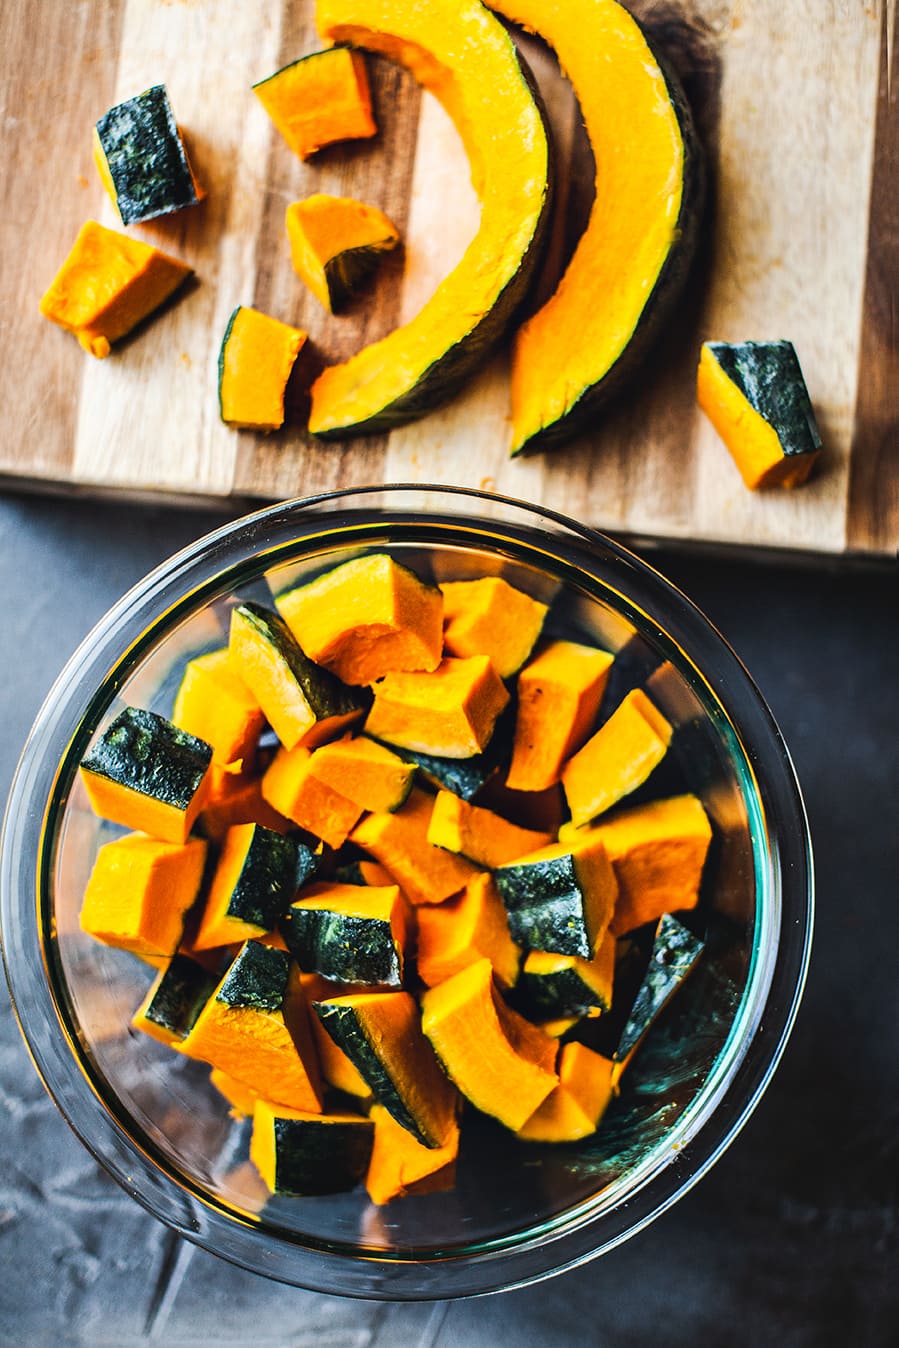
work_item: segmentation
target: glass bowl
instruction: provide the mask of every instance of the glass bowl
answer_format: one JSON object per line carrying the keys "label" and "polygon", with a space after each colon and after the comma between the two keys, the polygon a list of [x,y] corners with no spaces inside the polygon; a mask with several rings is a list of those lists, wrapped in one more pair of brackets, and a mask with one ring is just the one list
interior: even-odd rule
{"label": "glass bowl", "polygon": [[[85,640],[55,684],[30,735],[11,793],[2,843],[3,952],[15,1010],[37,1068],[65,1118],[104,1168],[150,1212],[208,1250],[270,1277],[320,1291],[387,1300],[453,1297],[520,1285],[601,1254],[656,1218],[703,1174],[739,1131],[769,1081],[793,1022],[804,979],[811,935],[812,889],[809,831],[788,753],[770,713],[737,657],[689,600],[644,563],[590,528],[536,507],[465,489],[397,486],[331,494],[268,508],[213,532],[159,567],[120,601]],[[233,1121],[204,1068],[129,1027],[152,974],[138,959],[82,935],[77,916],[96,848],[116,831],[91,814],[76,769],[92,738],[126,702],[169,715],[184,660],[223,641],[234,598],[263,598],[354,554],[381,549],[439,581],[494,573],[549,601],[556,630],[614,650],[619,694],[651,677],[654,698],[681,730],[668,758],[681,786],[700,795],[715,829],[698,911],[708,945],[696,971],[653,1029],[595,1136],[576,1145],[527,1144],[478,1115],[465,1129],[455,1189],[373,1207],[361,1191],[342,1196],[268,1199],[248,1158],[246,1125]]]}

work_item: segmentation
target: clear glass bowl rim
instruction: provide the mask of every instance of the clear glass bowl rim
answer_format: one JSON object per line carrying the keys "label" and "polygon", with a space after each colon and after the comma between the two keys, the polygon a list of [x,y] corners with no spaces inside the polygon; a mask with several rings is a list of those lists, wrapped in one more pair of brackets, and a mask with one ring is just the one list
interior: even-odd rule
{"label": "clear glass bowl rim", "polygon": [[[809,831],[796,775],[779,729],[755,684],[731,648],[691,601],[644,561],[595,529],[537,505],[467,488],[398,483],[335,491],[279,503],[224,525],[170,557],[123,596],[85,638],[52,687],[28,737],[10,794],[3,831],[0,888],[4,964],[16,1015],[35,1067],[63,1116],[105,1170],[153,1215],[211,1252],[270,1277],[318,1291],[378,1299],[427,1299],[470,1295],[522,1285],[572,1267],[605,1252],[645,1227],[692,1187],[737,1135],[760,1099],[780,1058],[797,1013],[809,960],[813,918],[813,873]],[[447,519],[456,527],[520,528],[557,555],[571,544],[583,569],[585,546],[614,568],[622,607],[655,625],[654,612],[664,608],[663,633],[675,642],[723,710],[745,754],[761,807],[771,868],[764,971],[752,970],[737,1019],[747,1033],[730,1047],[712,1093],[703,1088],[674,1156],[649,1168],[615,1205],[585,1219],[549,1224],[513,1241],[486,1242],[481,1248],[414,1259],[339,1250],[281,1239],[259,1224],[242,1220],[180,1183],[122,1129],[85,1072],[73,1027],[67,1026],[57,1001],[41,925],[38,859],[55,778],[75,726],[88,724],[108,703],[110,679],[126,658],[163,628],[173,609],[240,564],[315,536],[313,524],[351,506],[412,524]]]}

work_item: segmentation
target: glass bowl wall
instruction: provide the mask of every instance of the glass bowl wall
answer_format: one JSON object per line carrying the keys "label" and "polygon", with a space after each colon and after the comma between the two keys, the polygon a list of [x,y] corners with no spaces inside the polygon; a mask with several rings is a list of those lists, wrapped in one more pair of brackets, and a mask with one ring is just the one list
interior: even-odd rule
{"label": "glass bowl wall", "polygon": [[[92,632],[57,681],[31,733],[10,798],[4,836],[2,882],[4,957],[16,1011],[37,1068],[65,1117],[104,1167],[151,1212],[210,1250],[270,1276],[316,1289],[369,1297],[421,1298],[461,1295],[524,1283],[602,1252],[656,1217],[697,1179],[734,1136],[764,1088],[789,1032],[804,977],[811,929],[811,874],[807,825],[787,752],[764,702],[736,657],[691,603],[641,561],[589,529],[533,507],[463,490],[395,487],[331,495],[274,507],[219,530],[167,562],[129,593]],[[230,607],[249,596],[261,600],[360,552],[382,549],[437,582],[497,573],[551,605],[551,631],[604,646],[617,654],[610,699],[649,680],[655,701],[678,728],[657,794],[696,791],[714,823],[714,838],[694,925],[708,939],[700,966],[638,1054],[595,1138],[565,1146],[525,1144],[484,1118],[466,1124],[455,1190],[372,1207],[363,1195],[269,1200],[247,1156],[247,1126],[231,1120],[205,1069],[129,1028],[152,973],[136,959],[92,941],[79,931],[78,912],[96,848],[120,831],[91,814],[76,769],[92,737],[127,703],[169,714],[185,659],[226,641]]]}

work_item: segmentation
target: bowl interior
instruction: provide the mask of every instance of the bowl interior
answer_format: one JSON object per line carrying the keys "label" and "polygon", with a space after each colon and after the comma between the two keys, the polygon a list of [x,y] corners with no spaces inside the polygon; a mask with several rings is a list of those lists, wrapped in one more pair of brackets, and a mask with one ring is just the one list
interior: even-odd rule
{"label": "bowl interior", "polygon": [[[114,1157],[98,1142],[99,1157],[121,1178],[130,1156],[155,1182],[136,1195],[176,1225],[179,1201],[186,1215],[182,1228],[241,1262],[266,1267],[215,1236],[205,1241],[195,1214],[201,1210],[220,1234],[231,1226],[262,1240],[340,1258],[432,1267],[441,1261],[548,1245],[567,1232],[593,1227],[665,1171],[671,1194],[687,1181],[677,1174],[678,1157],[725,1096],[756,1029],[775,967],[780,916],[780,891],[759,787],[739,733],[706,674],[700,672],[666,624],[666,609],[681,599],[658,582],[659,604],[652,612],[629,595],[614,553],[537,530],[504,528],[499,523],[361,511],[220,566],[138,630],[87,706],[57,773],[42,833],[37,918],[48,985],[76,1070],[69,1090],[86,1094],[119,1139]],[[406,1198],[376,1209],[361,1191],[344,1197],[270,1198],[248,1159],[248,1126],[229,1117],[226,1103],[208,1082],[208,1071],[131,1028],[130,1021],[154,974],[141,960],[90,940],[79,929],[79,906],[98,845],[123,831],[94,817],[76,770],[90,741],[126,703],[169,714],[185,660],[226,642],[231,606],[248,597],[270,603],[273,595],[363,550],[386,550],[421,575],[439,581],[496,573],[551,605],[549,631],[595,644],[617,653],[606,704],[612,707],[631,686],[650,684],[655,701],[677,728],[671,750],[640,796],[696,792],[713,821],[714,835],[699,908],[686,921],[708,942],[701,964],[641,1048],[596,1136],[578,1145],[526,1144],[489,1120],[472,1115],[465,1125],[456,1186],[449,1192]],[[283,1264],[269,1271],[294,1280]]]}

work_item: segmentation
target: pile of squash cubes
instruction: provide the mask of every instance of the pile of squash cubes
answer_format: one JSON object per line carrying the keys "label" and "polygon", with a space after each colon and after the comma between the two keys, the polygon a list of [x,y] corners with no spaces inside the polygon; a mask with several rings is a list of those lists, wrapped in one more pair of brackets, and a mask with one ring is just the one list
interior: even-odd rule
{"label": "pile of squash cubes", "polygon": [[[140,956],[159,970],[132,1024],[189,1057],[211,1064],[213,1082],[236,1113],[253,1117],[250,1156],[273,1193],[345,1192],[363,1181],[375,1204],[424,1188],[451,1187],[465,1108],[493,1116],[524,1141],[571,1142],[593,1134],[646,1027],[699,955],[702,943],[669,913],[695,907],[712,828],[701,804],[692,794],[623,806],[668,752],[673,728],[643,689],[632,689],[596,727],[613,655],[594,646],[542,634],[548,607],[496,575],[432,585],[382,551],[354,558],[279,596],[273,608],[241,601],[232,608],[229,644],[187,662],[170,719],[128,706],[96,736],[79,769],[91,806],[102,817],[133,831],[100,846],[85,894],[80,924],[92,937]],[[616,1050],[608,1057],[590,1046],[590,1030],[611,1008],[621,937],[656,923],[656,951]]]}

